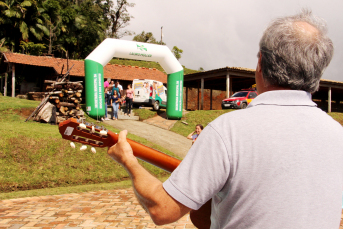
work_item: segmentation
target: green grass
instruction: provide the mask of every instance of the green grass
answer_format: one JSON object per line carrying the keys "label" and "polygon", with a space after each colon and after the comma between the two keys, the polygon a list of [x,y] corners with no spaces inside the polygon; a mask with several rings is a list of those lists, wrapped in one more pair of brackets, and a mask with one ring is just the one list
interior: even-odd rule
{"label": "green grass", "polygon": [[[0,193],[0,200],[7,199],[21,198],[28,197],[39,196],[54,195],[58,195],[70,193],[78,193],[94,191],[104,190],[123,189],[130,188],[132,185],[130,180],[124,180],[126,181],[122,181],[113,183],[108,183],[92,184],[73,186],[65,187],[49,188],[29,190],[21,191],[17,191],[5,193]],[[163,182],[169,177],[162,177],[158,178]]]}
{"label": "green grass", "polygon": [[158,111],[156,111],[151,108],[150,109],[148,108],[138,109],[134,108],[133,111],[135,115],[135,116],[139,116],[139,120],[142,121],[153,117],[159,114],[166,112],[166,109],[161,109]]}
{"label": "green grass", "polygon": [[[159,63],[150,61],[131,60],[127,59],[122,59],[117,58],[110,60],[110,62],[108,63],[115,64],[129,66],[136,66],[148,68],[155,68],[165,73],[164,69],[161,67]],[[183,65],[184,71],[184,75],[185,75],[198,72],[197,70],[189,69],[184,66]]]}
{"label": "green grass", "polygon": [[[233,111],[232,109],[229,109],[225,110],[203,110],[191,111],[184,115],[182,119],[177,121],[173,127],[170,130],[186,137],[193,131],[194,131],[197,124],[201,124],[205,127],[206,127],[208,123],[209,123],[221,115],[225,113]],[[187,125],[181,122],[185,122],[189,124]]]}
{"label": "green grass", "polygon": [[[198,124],[202,124],[205,127],[209,123],[221,115],[228,112],[235,111],[231,109],[226,109],[228,110],[203,110],[191,111],[184,115],[182,119],[177,121],[170,131],[172,131],[179,134],[187,137],[188,134],[195,130],[195,126]],[[343,113],[336,112],[328,113],[328,115],[329,115],[337,121],[343,126]],[[185,121],[189,124],[187,125],[181,122]]]}
{"label": "green grass", "polygon": [[[110,159],[107,155],[107,149],[103,148],[97,148],[97,154],[91,153],[89,149],[85,151],[77,150],[82,144],[76,144],[76,149],[71,148],[69,142],[61,138],[57,126],[32,121],[24,122],[26,118],[39,103],[39,102],[0,96],[0,193],[8,192],[71,186],[88,184],[107,183],[117,182],[129,179],[127,172],[117,163]],[[159,146],[153,144],[142,138],[129,134],[128,138],[168,154],[175,157],[175,155]],[[164,177],[170,174],[147,163],[141,162],[144,167],[157,177]],[[113,128],[105,125],[106,128],[117,133],[119,130]],[[92,122],[96,121],[88,117],[87,121]]]}
{"label": "green grass", "polygon": [[332,112],[327,114],[329,115],[343,126],[343,113],[336,112]]}

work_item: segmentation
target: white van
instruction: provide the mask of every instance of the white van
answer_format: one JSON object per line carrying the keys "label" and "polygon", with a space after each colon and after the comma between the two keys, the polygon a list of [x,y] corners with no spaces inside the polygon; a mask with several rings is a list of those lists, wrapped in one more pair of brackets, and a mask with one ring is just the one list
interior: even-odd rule
{"label": "white van", "polygon": [[134,96],[133,101],[133,105],[136,106],[141,106],[141,105],[154,107],[152,108],[155,110],[159,110],[161,106],[162,108],[166,108],[167,98],[167,88],[164,86],[162,82],[153,80],[145,79],[134,79],[133,82]]}

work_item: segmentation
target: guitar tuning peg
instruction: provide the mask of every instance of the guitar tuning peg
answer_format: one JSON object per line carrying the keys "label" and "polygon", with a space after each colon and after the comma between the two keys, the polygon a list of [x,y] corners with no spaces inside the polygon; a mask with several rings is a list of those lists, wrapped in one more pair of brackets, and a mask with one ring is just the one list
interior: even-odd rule
{"label": "guitar tuning peg", "polygon": [[96,153],[96,149],[93,147],[92,146],[91,151],[95,154]]}
{"label": "guitar tuning peg", "polygon": [[93,134],[95,132],[95,128],[93,124],[91,131]]}
{"label": "guitar tuning peg", "polygon": [[82,151],[86,150],[87,148],[87,146],[86,145],[82,145],[80,149]]}
{"label": "guitar tuning peg", "polygon": [[73,148],[75,148],[75,144],[72,142],[70,142],[70,146]]}
{"label": "guitar tuning peg", "polygon": [[79,125],[80,128],[85,129],[87,128],[85,124],[81,123]]}
{"label": "guitar tuning peg", "polygon": [[107,131],[103,130],[101,130],[100,133],[100,135],[107,135]]}

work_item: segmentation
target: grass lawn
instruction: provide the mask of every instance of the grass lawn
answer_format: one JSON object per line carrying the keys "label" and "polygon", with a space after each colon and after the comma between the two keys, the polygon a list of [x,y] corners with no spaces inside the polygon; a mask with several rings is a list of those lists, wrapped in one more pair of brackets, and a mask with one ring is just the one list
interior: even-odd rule
{"label": "grass lawn", "polygon": [[[75,150],[71,148],[68,141],[62,139],[58,131],[58,126],[45,124],[32,121],[24,122],[40,102],[0,96],[0,199],[15,198],[38,195],[47,195],[120,188],[126,188],[131,186],[128,175],[122,167],[107,156],[107,149],[98,148],[96,154],[91,153],[89,149],[84,152],[77,149],[82,145],[78,144]],[[196,123],[205,126],[219,116],[232,110],[212,110],[210,111],[193,111],[186,113],[182,119],[177,121],[171,130],[185,136],[194,130]],[[173,153],[142,138],[129,134],[128,138],[175,157]],[[141,162],[143,166],[160,179],[165,180],[170,174],[147,163]],[[147,109],[134,109],[136,114],[140,112],[141,119],[154,116],[158,113]],[[343,125],[343,113],[328,113],[332,117]],[[106,129],[116,132],[120,131],[105,124]],[[96,121],[88,117],[87,121],[96,123]],[[186,126],[183,122],[188,122]]]}
{"label": "grass lawn", "polygon": [[[68,141],[61,138],[57,126],[32,121],[24,122],[29,115],[40,102],[0,96],[0,193],[5,193],[17,191],[63,187],[69,187],[79,185],[110,183],[124,181],[129,179],[127,172],[122,167],[107,156],[107,149],[98,148],[96,154],[91,153],[89,149],[85,151],[77,150],[82,144],[76,144],[76,149],[71,148]],[[149,142],[142,138],[129,134],[128,138],[168,154],[175,157],[171,152]],[[140,163],[158,178],[169,176],[169,173],[145,162]],[[105,125],[106,129],[116,132],[120,131],[109,126]],[[91,118],[87,118],[87,121],[96,123]]]}

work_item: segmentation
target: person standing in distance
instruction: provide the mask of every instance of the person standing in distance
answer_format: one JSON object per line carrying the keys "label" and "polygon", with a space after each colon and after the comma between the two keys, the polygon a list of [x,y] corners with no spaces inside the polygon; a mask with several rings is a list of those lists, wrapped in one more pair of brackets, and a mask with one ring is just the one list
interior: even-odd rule
{"label": "person standing in distance", "polygon": [[108,88],[110,84],[111,80],[111,78],[107,78],[107,81],[104,82],[104,88]]}
{"label": "person standing in distance", "polygon": [[195,131],[191,132],[187,137],[188,139],[192,140],[192,146],[200,134],[204,127],[200,124],[197,124],[195,128]]}
{"label": "person standing in distance", "polygon": [[327,229],[338,228],[340,223],[343,180],[343,140],[343,127],[324,112],[312,101],[310,94],[318,90],[321,76],[333,57],[333,44],[327,33],[325,22],[306,9],[299,14],[274,20],[264,32],[259,44],[258,60],[255,74],[258,96],[248,105],[247,109],[226,113],[207,125],[182,162],[166,181],[162,183],[148,172],[139,164],[126,140],[127,131],[120,132],[118,143],[108,149],[108,155],[125,167],[131,177],[137,198],[157,225],[168,224],[179,219],[191,210],[196,210],[212,199],[210,228],[231,229],[287,228],[306,229]]}

